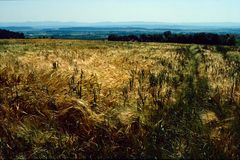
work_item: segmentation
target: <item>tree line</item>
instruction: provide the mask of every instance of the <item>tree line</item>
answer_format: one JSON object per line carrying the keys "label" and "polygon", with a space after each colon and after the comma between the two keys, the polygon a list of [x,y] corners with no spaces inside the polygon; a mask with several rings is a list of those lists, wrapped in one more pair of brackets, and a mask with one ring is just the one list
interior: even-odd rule
{"label": "tree line", "polygon": [[236,39],[234,35],[228,35],[230,34],[222,35],[211,33],[204,33],[184,34],[174,34],[169,31],[167,31],[161,34],[155,34],[149,35],[151,34],[134,35],[130,35],[124,36],[116,35],[112,34],[108,36],[108,40],[111,41],[128,41],[147,42],[159,42],[178,43],[199,44],[214,45],[228,45],[233,46],[231,45],[236,45]]}
{"label": "tree line", "polygon": [[24,39],[25,37],[23,33],[8,31],[10,30],[0,29],[0,39],[12,39],[10,38],[17,39]]}

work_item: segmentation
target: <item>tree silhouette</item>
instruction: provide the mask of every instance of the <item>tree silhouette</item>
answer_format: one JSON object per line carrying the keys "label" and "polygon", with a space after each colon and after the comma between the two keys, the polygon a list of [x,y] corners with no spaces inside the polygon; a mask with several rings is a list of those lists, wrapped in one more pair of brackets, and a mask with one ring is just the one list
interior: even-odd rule
{"label": "tree silhouette", "polygon": [[184,34],[174,34],[169,31],[168,31],[161,34],[157,34],[149,35],[143,34],[139,36],[133,35],[124,36],[114,35],[109,35],[108,40],[111,41],[129,41],[148,42],[160,42],[179,43],[187,43],[191,44],[192,43],[197,44],[216,45],[228,45],[233,46],[231,45],[236,45],[236,39],[234,35],[228,35],[230,34],[225,35],[221,35],[210,33],[204,33]]}
{"label": "tree silhouette", "polygon": [[11,39],[9,38],[18,39],[24,39],[25,37],[23,33],[8,31],[9,30],[0,29],[0,39]]}

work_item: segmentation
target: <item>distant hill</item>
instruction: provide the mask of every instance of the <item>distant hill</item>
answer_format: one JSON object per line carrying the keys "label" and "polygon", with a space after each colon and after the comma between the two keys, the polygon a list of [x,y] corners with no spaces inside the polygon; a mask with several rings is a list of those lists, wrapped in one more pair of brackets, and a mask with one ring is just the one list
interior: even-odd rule
{"label": "distant hill", "polygon": [[227,34],[234,34],[239,40],[240,34],[240,23],[174,23],[152,22],[106,22],[90,23],[68,22],[37,22],[1,23],[0,21],[0,28],[16,32],[22,32],[28,38],[49,38],[72,39],[81,39],[94,40],[107,39],[108,35],[114,34],[122,36],[130,35],[153,34],[160,34],[167,31],[178,34],[188,34],[204,32],[224,35]]}
{"label": "distant hill", "polygon": [[0,39],[12,39],[10,38],[18,39],[24,39],[25,37],[23,33],[16,32],[10,31],[4,29],[0,29]]}

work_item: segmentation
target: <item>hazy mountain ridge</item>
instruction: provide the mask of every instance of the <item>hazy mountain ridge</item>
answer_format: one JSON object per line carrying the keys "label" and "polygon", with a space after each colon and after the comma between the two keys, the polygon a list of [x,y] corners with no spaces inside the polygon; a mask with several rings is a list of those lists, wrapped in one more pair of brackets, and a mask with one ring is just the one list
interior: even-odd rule
{"label": "hazy mountain ridge", "polygon": [[0,27],[8,27],[12,26],[17,27],[40,27],[46,28],[51,27],[138,27],[140,26],[146,28],[148,27],[153,28],[151,27],[155,28],[163,26],[180,27],[186,26],[197,27],[219,27],[236,28],[240,28],[240,23],[228,22],[210,23],[206,22],[200,23],[177,23],[157,22],[99,22],[91,23],[71,22],[61,22],[48,21],[44,22],[0,22]]}

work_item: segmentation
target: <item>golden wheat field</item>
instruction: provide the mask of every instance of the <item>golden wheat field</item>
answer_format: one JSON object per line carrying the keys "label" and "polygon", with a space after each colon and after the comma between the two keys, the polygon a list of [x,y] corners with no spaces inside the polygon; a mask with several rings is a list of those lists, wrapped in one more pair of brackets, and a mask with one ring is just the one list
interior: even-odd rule
{"label": "golden wheat field", "polygon": [[188,158],[200,159],[204,158],[227,158],[240,159],[240,47],[188,45],[157,43],[119,42],[97,41],[63,40],[33,40],[27,39],[25,40],[0,40],[0,159],[104,159],[108,158],[121,159],[160,159],[165,158],[169,159]]}

